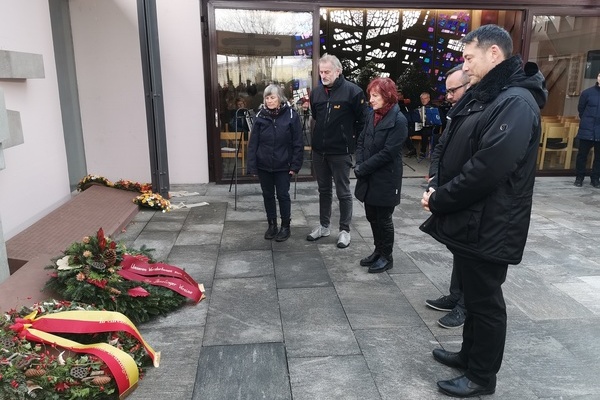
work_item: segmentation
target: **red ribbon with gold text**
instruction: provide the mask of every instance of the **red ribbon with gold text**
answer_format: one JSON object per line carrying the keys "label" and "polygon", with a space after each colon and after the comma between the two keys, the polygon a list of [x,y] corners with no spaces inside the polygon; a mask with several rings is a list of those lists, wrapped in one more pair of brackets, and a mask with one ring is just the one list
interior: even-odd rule
{"label": "red ribbon with gold text", "polygon": [[135,337],[144,347],[153,361],[155,367],[159,367],[160,359],[160,353],[155,351],[146,343],[133,323],[122,313],[107,311],[92,311],[74,310],[49,314],[36,318],[37,310],[22,319],[17,319],[15,324],[10,327],[13,331],[19,332],[19,336],[31,341],[55,345],[79,353],[87,353],[98,357],[106,364],[114,378],[119,391],[120,398],[126,397],[137,385],[139,378],[139,371],[135,361],[129,354],[107,343],[100,343],[85,345],[64,338],[51,333],[64,333],[89,334],[101,332],[107,332],[124,331]]}
{"label": "red ribbon with gold text", "polygon": [[155,263],[151,264],[144,260],[130,255],[124,255],[120,264],[121,268],[117,273],[125,279],[130,280],[144,282],[156,286],[161,286],[166,287],[184,296],[193,300],[197,303],[203,298],[203,294],[198,283],[188,274],[180,268],[171,265],[160,263]]}

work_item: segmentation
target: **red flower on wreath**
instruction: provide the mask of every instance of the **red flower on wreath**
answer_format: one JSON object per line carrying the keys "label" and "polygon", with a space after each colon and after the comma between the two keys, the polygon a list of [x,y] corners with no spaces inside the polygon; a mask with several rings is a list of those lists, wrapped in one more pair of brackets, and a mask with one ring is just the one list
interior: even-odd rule
{"label": "red flower on wreath", "polygon": [[107,283],[107,280],[103,279],[102,280],[89,278],[86,281],[89,283],[94,285],[102,289],[104,289]]}
{"label": "red flower on wreath", "polygon": [[69,389],[69,385],[67,383],[63,382],[60,382],[55,385],[55,391],[60,392],[67,391],[65,390]]}
{"label": "red flower on wreath", "polygon": [[104,251],[106,246],[106,240],[103,229],[101,228],[100,228],[97,233],[98,244],[101,251]]}

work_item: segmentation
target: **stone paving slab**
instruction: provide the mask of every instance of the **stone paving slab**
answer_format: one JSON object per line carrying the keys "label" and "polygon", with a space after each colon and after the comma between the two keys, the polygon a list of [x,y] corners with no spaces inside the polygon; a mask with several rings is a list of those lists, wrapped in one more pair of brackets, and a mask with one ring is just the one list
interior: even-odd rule
{"label": "stone paving slab", "polygon": [[188,398],[195,400],[265,399],[276,400],[291,400],[290,386],[288,378],[285,348],[282,343],[256,343],[250,344],[227,346],[212,346],[203,348],[198,365],[196,380],[193,396]]}
{"label": "stone paving slab", "polygon": [[379,399],[379,393],[363,356],[358,355],[343,356],[288,358],[293,400],[342,400],[350,400]]}
{"label": "stone paving slab", "polygon": [[265,276],[254,278],[214,279],[205,332],[204,346],[276,342],[283,342],[283,336],[274,276]]}
{"label": "stone paving slab", "polygon": [[289,357],[310,357],[360,354],[360,350],[342,306],[333,287],[321,288],[284,289],[278,290],[287,353]]}
{"label": "stone paving slab", "polygon": [[276,280],[278,288],[295,288],[302,287],[331,286],[331,279],[326,269],[320,254],[315,245],[303,252],[293,252],[273,251],[273,260],[275,267]]}

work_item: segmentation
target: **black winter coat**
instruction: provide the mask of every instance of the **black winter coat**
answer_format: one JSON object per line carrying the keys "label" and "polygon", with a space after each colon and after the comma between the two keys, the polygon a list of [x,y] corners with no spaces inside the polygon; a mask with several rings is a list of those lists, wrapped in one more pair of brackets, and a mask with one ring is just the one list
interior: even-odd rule
{"label": "black winter coat", "polygon": [[596,85],[584,90],[581,94],[578,105],[578,109],[580,121],[577,137],[579,139],[594,141],[600,141],[600,87],[597,82]]}
{"label": "black winter coat", "polygon": [[450,119],[446,132],[447,137],[439,156],[436,191],[429,197],[429,205],[432,215],[420,228],[448,247],[453,253],[497,263],[517,264],[521,261],[528,233],[541,128],[540,108],[545,104],[547,97],[543,77],[535,64],[528,62],[523,72],[520,57],[514,56],[504,61],[491,70],[479,83],[470,88],[449,113]]}
{"label": "black winter coat", "polygon": [[298,174],[303,162],[303,143],[301,122],[296,111],[284,103],[274,119],[267,110],[262,109],[257,113],[249,138],[247,158],[247,174],[257,175],[259,169],[270,172],[285,171],[293,171]]}
{"label": "black winter coat", "polygon": [[362,130],[364,126],[367,107],[363,90],[355,84],[348,81],[340,74],[330,89],[320,85],[310,93],[310,105],[315,125],[311,144],[314,151],[320,154],[351,154],[355,152],[356,139]]}
{"label": "black winter coat", "polygon": [[365,127],[359,137],[355,155],[356,159],[355,173],[357,177],[355,196],[360,201],[373,206],[389,207],[399,205],[400,199],[403,172],[402,155],[402,148],[407,136],[407,122],[405,117],[400,111],[398,105],[394,105],[375,127],[373,126],[374,112],[370,113],[366,121]]}

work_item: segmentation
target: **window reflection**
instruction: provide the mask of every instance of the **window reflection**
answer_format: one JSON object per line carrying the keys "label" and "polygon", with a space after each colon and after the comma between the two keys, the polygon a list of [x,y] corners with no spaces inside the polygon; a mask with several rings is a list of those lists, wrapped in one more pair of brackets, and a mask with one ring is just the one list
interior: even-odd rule
{"label": "window reflection", "polygon": [[[222,179],[228,179],[237,165],[239,177],[245,174],[245,153],[248,137],[251,132],[252,117],[262,105],[264,88],[273,83],[281,85],[288,100],[297,110],[303,118],[305,129],[305,145],[307,149],[305,159],[310,160],[310,128],[308,110],[302,105],[307,101],[312,83],[312,14],[307,12],[292,12],[255,10],[215,9],[215,16],[217,32],[217,62],[221,140]],[[310,175],[310,165],[307,163],[299,174]],[[237,130],[244,134],[229,135]],[[236,127],[231,125],[237,121]]]}

